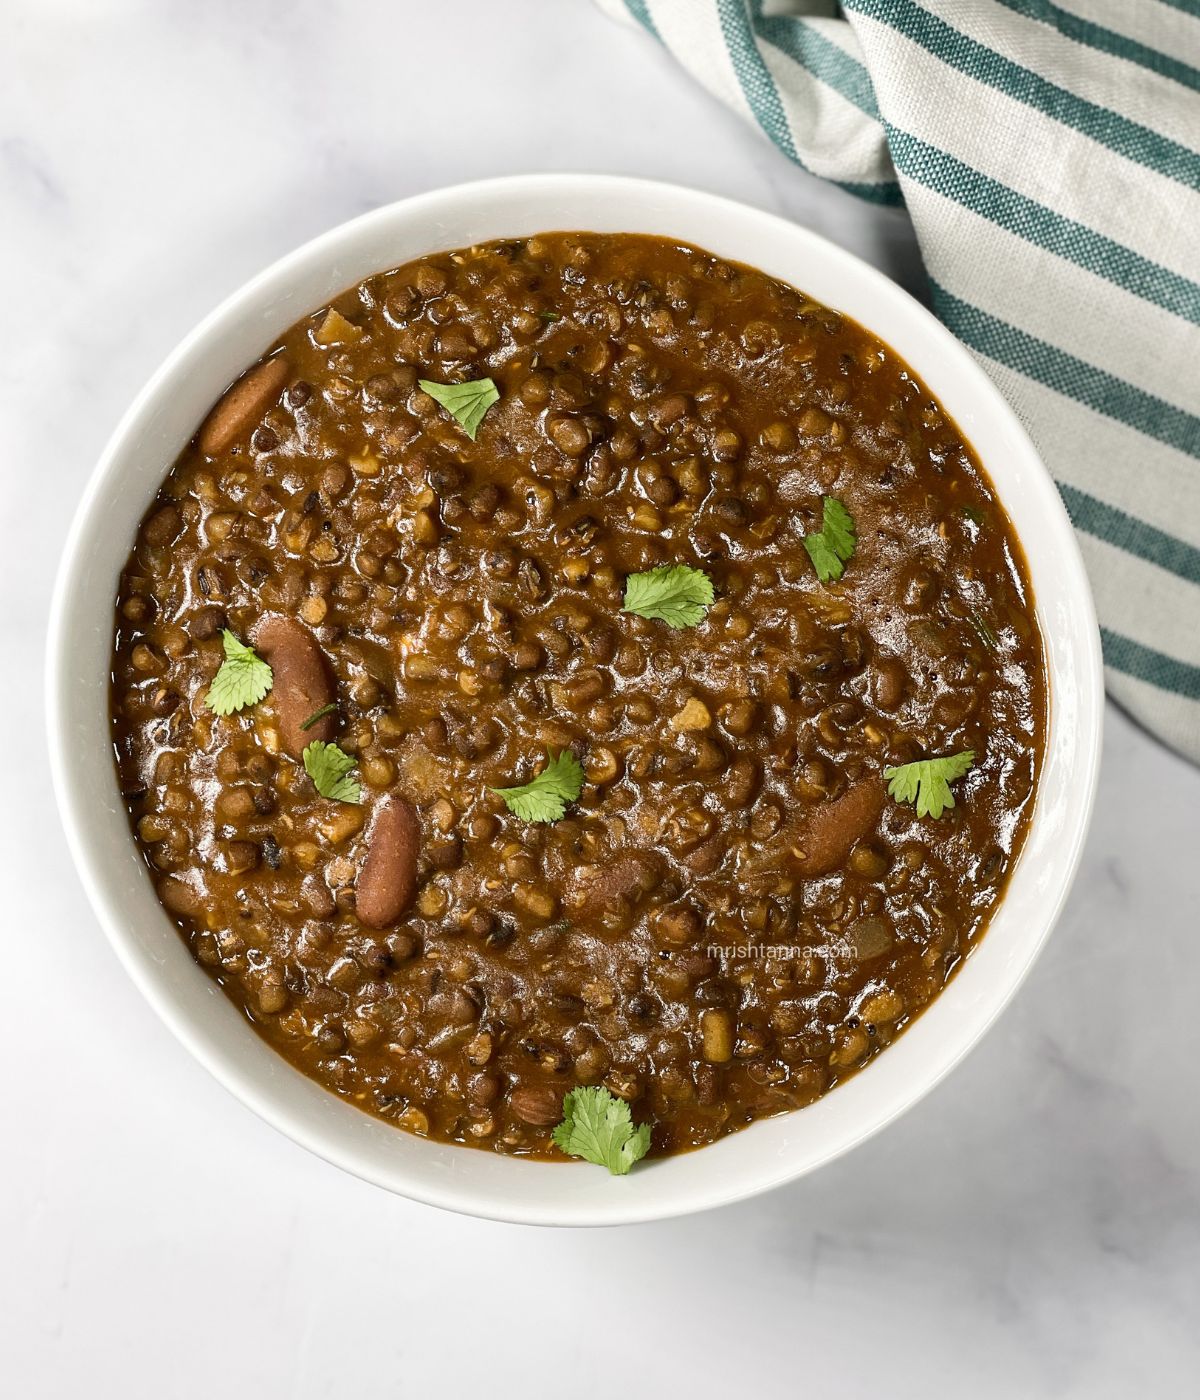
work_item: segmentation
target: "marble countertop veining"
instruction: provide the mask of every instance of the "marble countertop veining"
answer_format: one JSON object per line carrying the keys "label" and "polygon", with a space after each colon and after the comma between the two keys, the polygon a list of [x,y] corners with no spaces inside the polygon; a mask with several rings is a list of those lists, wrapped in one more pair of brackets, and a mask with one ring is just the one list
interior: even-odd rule
{"label": "marble countertop veining", "polygon": [[294,1399],[411,1393],[577,1394],[687,1387],[696,1397],[734,1393],[995,1400],[1191,1393],[1200,1364],[1200,847],[1200,776],[1111,711],[1098,811],[1079,880],[1059,929],[1026,985],[979,1050],[914,1112],[834,1166],[775,1194],[704,1217],[609,1232],[533,1231],[460,1219],[390,1197],[301,1152],[238,1105],[170,1038],[118,967],[66,862],[45,768],[40,680],[47,597],[69,514],[112,424],[154,365],[207,309],[265,263],[324,228],[398,196],[473,177],[524,170],[588,169],[668,177],[768,206],[826,233],[917,288],[920,268],[903,213],[872,208],[799,172],[684,79],[652,44],[609,23],[584,0],[457,0],[425,5],[307,0],[7,0],[0,68],[0,463],[6,685],[0,689],[8,795],[0,810],[5,886],[0,1021],[5,1131],[0,1136],[0,1389],[22,1400],[87,1395],[184,1400],[229,1391]]}

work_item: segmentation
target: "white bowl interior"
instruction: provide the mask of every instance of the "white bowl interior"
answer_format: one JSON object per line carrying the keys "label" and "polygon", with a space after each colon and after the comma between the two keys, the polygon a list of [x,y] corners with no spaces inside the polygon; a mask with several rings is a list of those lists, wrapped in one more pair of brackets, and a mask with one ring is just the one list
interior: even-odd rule
{"label": "white bowl interior", "polygon": [[[268,269],[204,321],[171,356],[125,415],[97,468],[73,523],[56,590],[49,653],[50,742],[57,794],[75,861],[101,922],[130,974],[179,1038],[236,1095],[296,1141],[358,1175],[413,1198],[469,1213],[531,1223],[604,1224],[664,1217],[732,1201],[798,1176],[845,1151],[918,1100],[967,1052],[1015,990],[1059,914],[1082,847],[1095,786],[1101,735],[1102,685],[1096,621],[1077,546],[1057,493],[1023,430],[980,368],[932,315],[886,278],[829,242],[774,216],[710,195],[646,181],[589,176],[533,176],[481,182],[402,201],[335,229]],[[553,229],[641,232],[673,237],[762,269],[862,322],[911,364],[958,423],[980,456],[1026,548],[1046,650],[1052,700],[1048,744],[1032,828],[1001,907],[980,946],[930,1008],[868,1068],[808,1109],[760,1123],[700,1151],[646,1163],[621,1180],[589,1167],[530,1162],[420,1140],[352,1108],[298,1073],[265,1045],[192,959],[156,898],[131,837],[112,765],[107,696],[115,587],[139,518],[204,413],[225,385],[291,323],[367,275],[437,250]]]}

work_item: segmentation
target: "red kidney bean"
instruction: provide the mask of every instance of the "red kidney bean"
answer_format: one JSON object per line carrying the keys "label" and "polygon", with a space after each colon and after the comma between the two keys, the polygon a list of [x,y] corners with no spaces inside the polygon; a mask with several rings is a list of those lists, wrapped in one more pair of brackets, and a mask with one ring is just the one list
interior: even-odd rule
{"label": "red kidney bean", "polygon": [[192,919],[197,919],[203,916],[206,902],[202,894],[182,878],[174,875],[169,875],[158,882],[157,890],[160,900],[171,913],[177,916]]}
{"label": "red kidney bean", "polygon": [[855,844],[872,830],[878,821],[884,803],[884,786],[879,778],[867,778],[856,783],[834,801],[820,804],[808,810],[789,828],[788,839],[793,850],[799,853],[797,860],[801,876],[815,877],[828,873],[844,861]]}
{"label": "red kidney bean", "polygon": [[335,700],[335,683],[325,655],[309,631],[299,621],[278,615],[268,615],[253,629],[252,640],[256,648],[272,667],[274,676],[271,697],[284,746],[292,756],[299,758],[307,745],[315,740],[328,742],[333,739],[336,727],[336,714],[324,715],[305,729],[305,722]]}
{"label": "red kidney bean", "polygon": [[661,874],[662,864],[660,857],[646,853],[622,853],[597,870],[584,876],[577,870],[570,874],[568,884],[568,899],[571,906],[586,915],[591,915],[623,898],[634,900],[653,886]]}
{"label": "red kidney bean", "polygon": [[416,891],[417,867],[421,836],[418,816],[412,805],[402,797],[392,795],[385,798],[376,806],[366,836],[366,854],[355,888],[355,903],[358,919],[370,928],[382,928],[396,921],[409,905]]}
{"label": "red kidney bean", "polygon": [[514,1114],[528,1125],[548,1127],[555,1125],[562,1119],[563,1091],[553,1086],[529,1084],[516,1087],[509,1096],[509,1104]]}
{"label": "red kidney bean", "polygon": [[197,446],[205,456],[214,457],[224,452],[261,420],[266,411],[277,401],[290,372],[289,364],[279,357],[260,362],[228,388],[209,413],[197,434]]}

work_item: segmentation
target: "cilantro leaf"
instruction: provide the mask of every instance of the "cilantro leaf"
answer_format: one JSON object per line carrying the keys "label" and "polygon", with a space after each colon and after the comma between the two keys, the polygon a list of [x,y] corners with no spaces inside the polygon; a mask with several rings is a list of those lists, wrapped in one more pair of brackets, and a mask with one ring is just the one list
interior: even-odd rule
{"label": "cilantro leaf", "polygon": [[313,741],[304,748],[302,757],[305,770],[312,779],[319,793],[324,797],[348,803],[361,803],[361,787],[358,780],[348,776],[355,765],[356,760],[333,743]]}
{"label": "cilantro leaf", "polygon": [[823,498],[823,526],[821,531],[805,536],[804,544],[822,583],[840,579],[844,571],[844,564],[853,556],[857,542],[854,521],[844,505],[835,498],[827,496]]}
{"label": "cilantro leaf", "polygon": [[647,572],[631,574],[626,581],[623,611],[652,619],[664,620],[673,628],[680,629],[696,625],[703,620],[707,609],[715,601],[712,580],[701,570],[685,565],[668,565],[658,567]]}
{"label": "cilantro leaf", "polygon": [[922,760],[884,770],[884,777],[888,779],[888,792],[898,803],[914,802],[918,817],[940,818],[944,810],[956,805],[948,783],[968,773],[974,763],[974,751],[964,751],[954,755]]}
{"label": "cilantro leaf", "polygon": [[500,399],[499,391],[490,377],[462,383],[443,385],[424,379],[418,381],[420,388],[428,394],[456,419],[471,440],[475,440],[478,428],[487,410]]}
{"label": "cilantro leaf", "polygon": [[564,749],[558,756],[547,750],[547,765],[539,775],[526,784],[507,788],[491,788],[493,792],[502,797],[509,810],[524,820],[547,823],[562,819],[567,804],[577,799],[581,791],[584,777],[581,765],[570,751]]}
{"label": "cilantro leaf", "polygon": [[608,1168],[611,1174],[623,1175],[650,1150],[651,1124],[634,1125],[628,1104],[600,1085],[576,1088],[565,1096],[563,1107],[565,1117],[552,1133],[553,1142],[565,1153]]}
{"label": "cilantro leaf", "polygon": [[226,716],[262,700],[272,687],[273,675],[271,666],[255,652],[253,648],[240,642],[232,632],[224,628],[222,637],[225,659],[216,674],[206,697],[206,705],[218,715]]}

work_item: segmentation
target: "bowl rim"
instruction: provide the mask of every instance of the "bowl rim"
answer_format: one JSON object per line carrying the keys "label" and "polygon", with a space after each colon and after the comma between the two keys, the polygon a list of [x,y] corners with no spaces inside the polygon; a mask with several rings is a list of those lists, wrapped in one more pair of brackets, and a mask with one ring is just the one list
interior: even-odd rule
{"label": "bowl rim", "polygon": [[[920,302],[874,267],[808,228],[744,202],[664,181],[624,176],[563,173],[503,176],[436,189],[398,200],[344,222],[289,251],[224,298],[166,356],[123,414],[91,472],[70,523],[53,589],[46,652],[47,727],[52,781],[69,851],[92,908],[124,969],[171,1032],[220,1083],[268,1123],[317,1155],[358,1177],[418,1201],[468,1214],[517,1223],[579,1225],[633,1223],[677,1216],[747,1199],[833,1161],[886,1126],[930,1092],[974,1047],[1014,995],[1057,921],[1080,861],[1095,799],[1103,732],[1103,677],[1098,624],[1079,547],[1057,489],[1023,426],[980,364]],[[103,524],[96,510],[105,492],[122,474],[133,439],[151,409],[196,354],[263,291],[293,281],[305,266],[323,260],[336,267],[338,250],[368,232],[400,221],[424,219],[437,230],[439,213],[457,201],[584,199],[586,191],[629,206],[628,232],[639,231],[639,204],[685,205],[757,223],[821,258],[913,320],[948,362],[982,415],[999,422],[1029,471],[1065,569],[1074,579],[1075,636],[1072,659],[1080,690],[1071,773],[1076,783],[1039,932],[1016,963],[1006,964],[1005,979],[938,1067],[864,1121],[810,1161],[797,1153],[725,1179],[715,1170],[704,1189],[681,1190],[678,1199],[571,1198],[545,1204],[464,1185],[452,1171],[439,1180],[413,1183],[400,1168],[382,1172],[339,1133],[294,1111],[243,1067],[217,1052],[211,1039],[165,987],[161,971],[138,949],[90,835],[104,821],[126,821],[124,808],[97,811],[71,761],[73,731],[68,698],[75,684],[70,637],[88,543]],[[955,984],[955,977],[913,1023],[919,1025]],[[1046,738],[1048,747],[1056,720],[1056,696],[1051,693]],[[889,1057],[881,1055],[847,1084],[862,1080]],[[1040,791],[1025,842],[1028,849],[1041,809]],[[982,463],[1007,512],[1009,508],[985,458]],[[321,1088],[320,1093],[355,1115],[361,1112]],[[1036,596],[1046,652],[1052,643]],[[456,1146],[449,1151],[490,1158],[498,1156]],[[657,1160],[656,1167],[699,1155],[690,1153]],[[757,267],[754,255],[720,254]],[[703,239],[681,231],[679,240],[703,245]],[[886,341],[861,314],[848,313]],[[745,1138],[770,1118],[732,1136]],[[507,1158],[528,1173],[536,1164]],[[230,365],[226,383],[246,366]],[[926,367],[913,363],[914,371],[927,382]],[[1033,564],[1026,538],[1020,536],[1032,572]],[[569,1167],[553,1163],[547,1170],[563,1174]],[[714,1155],[728,1137],[703,1150]],[[888,1053],[914,1034],[911,1026]],[[544,227],[584,227],[564,221]],[[998,918],[1012,882],[992,917]]]}

